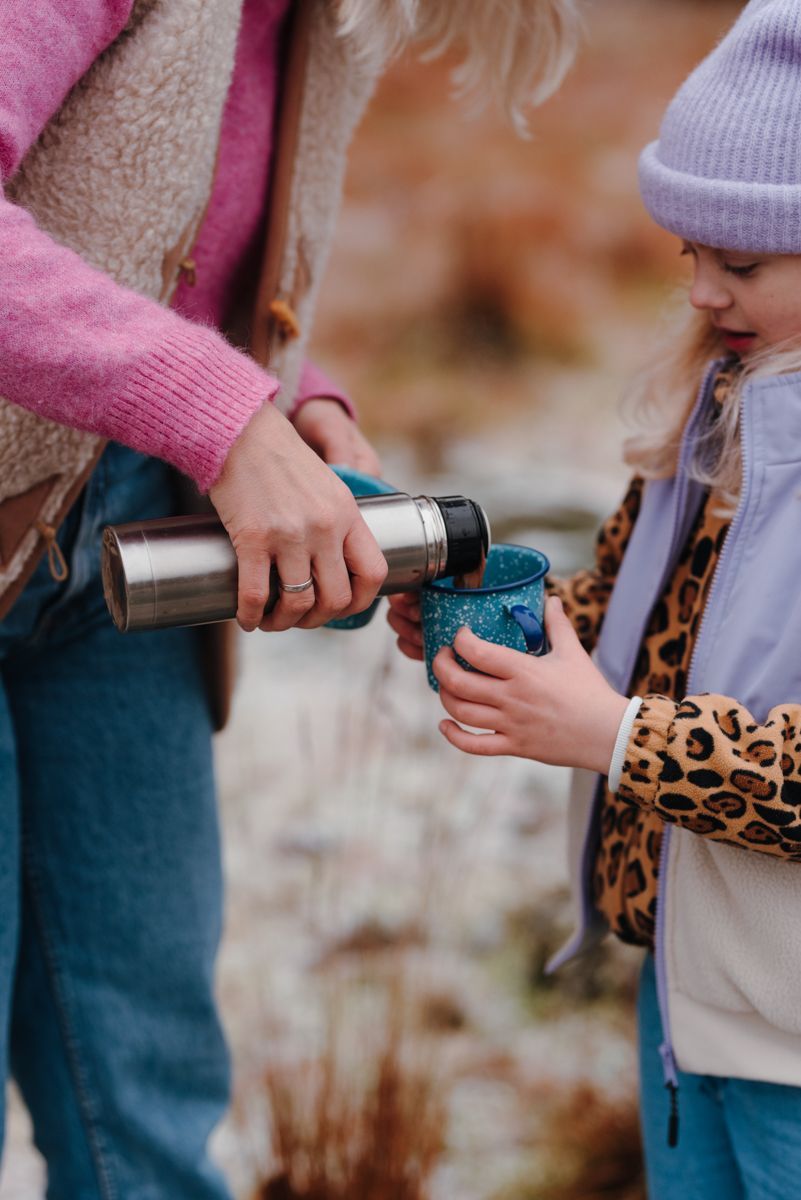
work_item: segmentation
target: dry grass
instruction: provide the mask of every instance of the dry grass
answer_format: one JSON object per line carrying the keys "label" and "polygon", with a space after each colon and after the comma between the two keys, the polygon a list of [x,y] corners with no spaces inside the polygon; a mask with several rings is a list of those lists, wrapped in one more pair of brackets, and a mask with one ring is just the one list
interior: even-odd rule
{"label": "dry grass", "polygon": [[272,1110],[272,1144],[275,1170],[253,1195],[256,1200],[428,1200],[430,1178],[443,1150],[446,1118],[444,1100],[434,1074],[411,1061],[405,1028],[404,1006],[401,991],[393,990],[381,1035],[362,1044],[359,1063],[341,1047],[342,1010],[336,1004],[331,1010],[328,1036],[321,1056],[305,1064],[273,1062],[263,1079]]}
{"label": "dry grass", "polygon": [[552,1181],[527,1197],[524,1190],[517,1200],[646,1200],[637,1107],[635,1099],[613,1105],[594,1085],[587,1084],[576,1087],[550,1106],[545,1135],[550,1147]]}

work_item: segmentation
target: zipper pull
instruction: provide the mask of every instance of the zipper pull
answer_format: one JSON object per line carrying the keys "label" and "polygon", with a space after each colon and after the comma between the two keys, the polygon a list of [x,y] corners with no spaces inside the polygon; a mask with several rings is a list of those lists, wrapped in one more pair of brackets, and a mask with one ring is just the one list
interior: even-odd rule
{"label": "zipper pull", "polygon": [[678,1142],[679,1123],[678,1100],[678,1081],[676,1064],[672,1047],[667,1039],[659,1047],[659,1053],[662,1063],[665,1086],[668,1090],[670,1095],[670,1107],[668,1123],[667,1144],[670,1148],[674,1148]]}
{"label": "zipper pull", "polygon": [[673,1083],[666,1084],[670,1094],[670,1109],[668,1123],[667,1144],[669,1148],[674,1148],[678,1145],[679,1123],[678,1100],[678,1086]]}

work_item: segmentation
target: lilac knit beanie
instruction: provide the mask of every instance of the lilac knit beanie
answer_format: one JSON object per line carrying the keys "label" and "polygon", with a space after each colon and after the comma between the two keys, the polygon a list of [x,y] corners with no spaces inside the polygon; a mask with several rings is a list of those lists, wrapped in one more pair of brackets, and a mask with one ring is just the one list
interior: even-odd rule
{"label": "lilac knit beanie", "polygon": [[727,35],[687,79],[668,106],[657,141],[647,146],[640,157],[639,171],[642,199],[656,223],[684,238],[714,247],[748,252],[801,254],[801,0],[751,0]]}

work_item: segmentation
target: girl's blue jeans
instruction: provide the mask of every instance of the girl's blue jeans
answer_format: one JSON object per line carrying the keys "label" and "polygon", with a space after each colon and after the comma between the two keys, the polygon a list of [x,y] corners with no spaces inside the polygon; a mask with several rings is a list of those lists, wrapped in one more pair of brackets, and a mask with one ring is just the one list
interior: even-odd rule
{"label": "girl's blue jeans", "polygon": [[229,1063],[213,1000],[213,970],[221,923],[221,871],[212,766],[210,721],[201,681],[195,631],[180,630],[124,635],[115,630],[105,608],[99,576],[99,545],[103,525],[168,514],[174,507],[169,472],[162,464],[111,444],[58,536],[71,571],[66,584],[57,584],[43,562],[0,628],[0,1008],[3,1066],[14,1073],[32,1117],[36,1144],[48,1162],[48,1200],[223,1200],[229,1193],[207,1156],[206,1139],[228,1103]]}
{"label": "girl's blue jeans", "polygon": [[748,1080],[679,1073],[679,1138],[677,1147],[667,1147],[669,1101],[657,1048],[662,1040],[653,957],[648,954],[641,975],[638,1008],[640,1048],[640,1104],[649,1200],[790,1200],[801,1195],[801,1088]]}

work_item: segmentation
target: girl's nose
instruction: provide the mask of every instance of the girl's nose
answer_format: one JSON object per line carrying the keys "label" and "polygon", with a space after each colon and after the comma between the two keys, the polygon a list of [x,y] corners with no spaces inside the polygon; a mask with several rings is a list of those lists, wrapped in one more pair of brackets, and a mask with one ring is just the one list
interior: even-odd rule
{"label": "girl's nose", "polygon": [[726,280],[719,268],[709,264],[696,262],[693,283],[689,295],[690,303],[698,310],[724,310],[731,306],[733,300],[730,292],[726,284]]}

